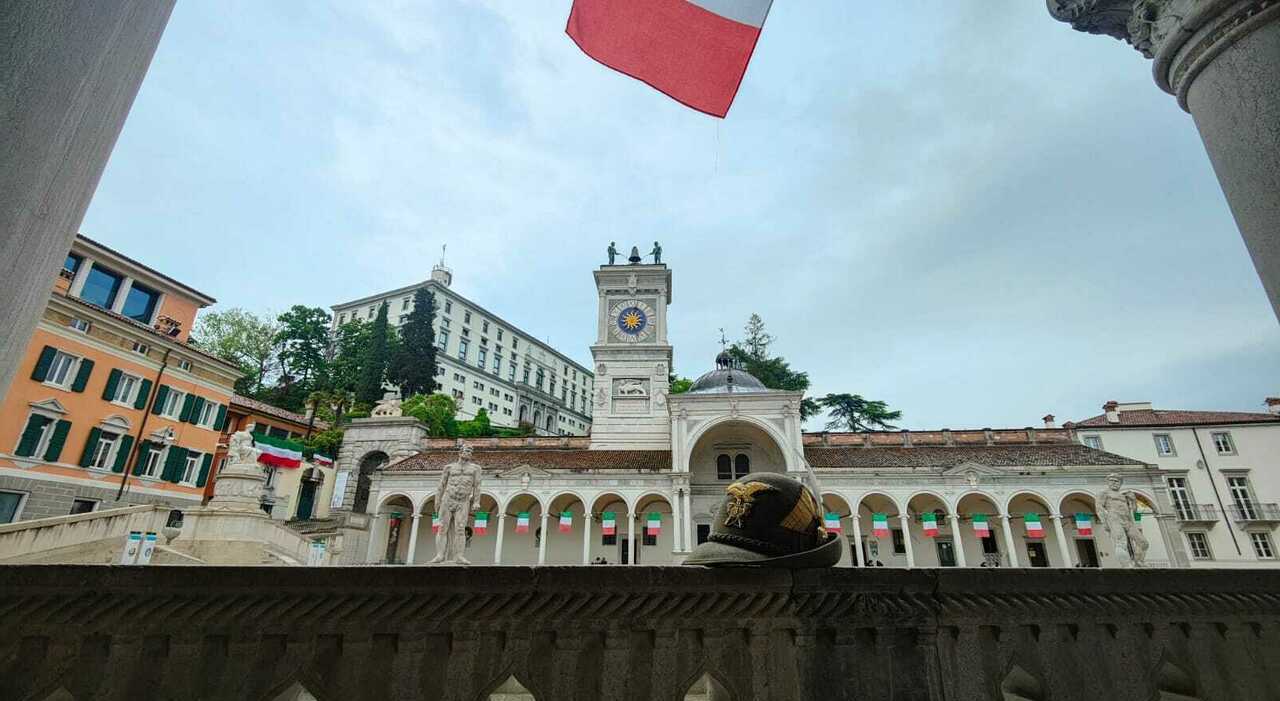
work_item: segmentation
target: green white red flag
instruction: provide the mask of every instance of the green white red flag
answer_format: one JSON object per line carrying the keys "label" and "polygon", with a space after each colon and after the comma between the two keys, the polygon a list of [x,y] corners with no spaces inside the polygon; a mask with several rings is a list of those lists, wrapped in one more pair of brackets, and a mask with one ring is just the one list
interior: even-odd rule
{"label": "green white red flag", "polygon": [[824,529],[830,533],[841,533],[841,524],[839,515],[833,512],[828,512],[824,514],[823,525]]}
{"label": "green white red flag", "polygon": [[1031,538],[1040,538],[1044,537],[1044,529],[1038,514],[1029,512],[1025,514],[1024,520],[1027,536]]}
{"label": "green white red flag", "polygon": [[1075,524],[1077,533],[1082,536],[1088,536],[1092,535],[1092,521],[1089,514],[1080,512],[1075,514]]}
{"label": "green white red flag", "polygon": [[973,524],[973,528],[976,534],[980,537],[989,537],[991,533],[988,521],[988,516],[985,514],[975,514],[972,516]]}
{"label": "green white red flag", "polygon": [[258,459],[260,463],[274,467],[285,468],[296,468],[300,466],[302,461],[302,444],[284,439],[277,438],[262,434],[253,434],[255,445],[261,452]]}
{"label": "green white red flag", "polygon": [[559,531],[563,533],[571,532],[572,526],[572,516],[571,512],[566,510],[561,513],[559,520]]}
{"label": "green white red flag", "polygon": [[938,527],[936,514],[932,512],[926,512],[921,515],[924,534],[929,537],[934,537],[938,535]]}
{"label": "green white red flag", "polygon": [[890,533],[886,513],[873,513],[872,524],[872,530],[874,535],[878,537],[888,536]]}
{"label": "green white red flag", "polygon": [[439,534],[441,526],[440,518],[438,513],[432,513],[431,518],[431,526],[433,534]]}
{"label": "green white red flag", "polygon": [[603,535],[616,535],[616,516],[615,512],[603,512],[602,517],[602,531]]}
{"label": "green white red flag", "polygon": [[647,517],[646,531],[648,535],[655,536],[659,535],[661,530],[661,517],[659,513],[655,512],[650,512]]}
{"label": "green white red flag", "polygon": [[529,512],[519,512],[517,516],[515,528],[515,533],[529,533]]}
{"label": "green white red flag", "polygon": [[483,535],[487,532],[488,524],[488,512],[477,512],[474,519],[473,532],[476,535]]}

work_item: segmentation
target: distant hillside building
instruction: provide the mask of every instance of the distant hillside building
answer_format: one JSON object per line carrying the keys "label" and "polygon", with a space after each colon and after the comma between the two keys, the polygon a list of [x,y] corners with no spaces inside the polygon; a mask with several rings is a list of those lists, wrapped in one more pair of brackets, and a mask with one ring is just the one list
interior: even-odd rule
{"label": "distant hillside building", "polygon": [[522,421],[533,425],[538,435],[586,435],[591,427],[593,373],[526,331],[492,313],[451,289],[452,272],[442,264],[435,266],[428,281],[332,306],[334,329],[353,320],[373,321],[382,302],[388,303],[388,323],[395,329],[407,321],[417,289],[426,288],[435,296],[436,311],[435,330],[437,346],[439,392],[453,397],[458,405],[460,419],[470,419],[483,407],[495,426],[516,428]]}

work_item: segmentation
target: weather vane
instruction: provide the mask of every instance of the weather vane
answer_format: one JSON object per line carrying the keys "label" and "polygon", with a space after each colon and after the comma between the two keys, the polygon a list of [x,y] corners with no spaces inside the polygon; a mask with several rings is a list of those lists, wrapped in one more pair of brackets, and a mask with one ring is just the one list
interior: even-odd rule
{"label": "weather vane", "polygon": [[722,350],[727,351],[727,341],[724,333],[724,329],[721,327],[719,330],[721,335],[720,342],[722,346]]}

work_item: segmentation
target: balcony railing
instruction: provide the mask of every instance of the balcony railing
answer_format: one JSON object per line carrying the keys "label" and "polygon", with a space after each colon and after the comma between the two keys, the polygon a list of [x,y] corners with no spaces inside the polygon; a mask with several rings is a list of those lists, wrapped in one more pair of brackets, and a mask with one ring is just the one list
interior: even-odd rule
{"label": "balcony railing", "polygon": [[1228,507],[1231,518],[1236,521],[1243,522],[1280,522],[1280,504],[1274,503],[1262,503],[1248,502],[1233,504]]}
{"label": "balcony railing", "polygon": [[1201,523],[1214,522],[1218,521],[1220,517],[1216,506],[1211,504],[1175,504],[1174,509],[1178,520],[1182,522],[1197,522]]}

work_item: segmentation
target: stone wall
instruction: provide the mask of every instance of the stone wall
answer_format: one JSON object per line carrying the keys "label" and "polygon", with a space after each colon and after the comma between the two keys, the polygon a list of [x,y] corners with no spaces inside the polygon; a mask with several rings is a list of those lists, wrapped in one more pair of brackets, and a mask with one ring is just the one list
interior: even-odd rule
{"label": "stone wall", "polygon": [[273,699],[303,687],[319,699],[483,699],[513,676],[538,699],[679,699],[706,672],[736,699],[960,699],[1145,700],[1167,698],[1221,701],[1274,698],[1280,683],[1280,572],[1166,571],[815,570],[798,572],[667,567],[461,568],[201,568],[196,582],[189,568],[53,567],[0,567],[0,656],[6,699],[91,698]]}
{"label": "stone wall", "polygon": [[199,499],[183,499],[173,495],[150,494],[136,490],[128,490],[120,500],[116,500],[118,490],[113,487],[95,487],[83,484],[7,475],[0,475],[0,490],[17,492],[26,494],[18,519],[22,521],[69,515],[75,499],[90,499],[99,501],[99,509],[117,508],[133,505],[152,504],[184,509],[199,505]]}

